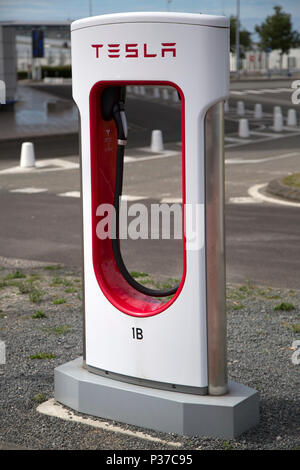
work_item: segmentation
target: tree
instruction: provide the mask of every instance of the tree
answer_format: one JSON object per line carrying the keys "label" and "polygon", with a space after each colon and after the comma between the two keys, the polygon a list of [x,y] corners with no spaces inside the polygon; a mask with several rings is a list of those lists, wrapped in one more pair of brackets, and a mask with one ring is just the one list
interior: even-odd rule
{"label": "tree", "polygon": [[[241,58],[245,58],[245,51],[250,49],[252,45],[251,37],[251,33],[245,29],[240,29],[240,54]],[[230,19],[230,50],[231,52],[235,52],[236,44],[236,25],[237,21],[235,16],[231,16]]]}
{"label": "tree", "polygon": [[288,54],[291,47],[299,47],[300,43],[300,36],[298,32],[292,29],[291,15],[283,11],[281,6],[274,6],[274,14],[267,17],[265,21],[260,26],[256,25],[255,30],[258,34],[260,38],[259,45],[262,49],[280,50],[280,70],[282,67],[282,60],[283,54]]}

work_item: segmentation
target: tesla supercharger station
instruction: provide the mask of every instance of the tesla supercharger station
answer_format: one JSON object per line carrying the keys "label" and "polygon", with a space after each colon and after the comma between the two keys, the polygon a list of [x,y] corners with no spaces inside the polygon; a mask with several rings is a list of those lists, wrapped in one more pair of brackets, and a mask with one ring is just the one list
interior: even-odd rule
{"label": "tesla supercharger station", "polygon": [[[72,25],[72,60],[73,96],[80,114],[84,273],[84,356],[55,369],[55,396],[57,400],[82,412],[148,428],[181,434],[234,437],[258,422],[258,400],[256,391],[227,380],[224,243],[224,167],[223,104],[229,93],[229,21],[225,17],[176,13],[127,13],[100,16],[75,21]],[[130,278],[122,259],[116,234],[119,230],[119,216],[114,224],[115,232],[106,238],[99,236],[99,223],[105,207],[118,209],[123,168],[124,150],[127,138],[125,89],[134,86],[157,87],[172,87],[177,91],[181,106],[183,231],[182,278],[167,301],[143,291]]]}

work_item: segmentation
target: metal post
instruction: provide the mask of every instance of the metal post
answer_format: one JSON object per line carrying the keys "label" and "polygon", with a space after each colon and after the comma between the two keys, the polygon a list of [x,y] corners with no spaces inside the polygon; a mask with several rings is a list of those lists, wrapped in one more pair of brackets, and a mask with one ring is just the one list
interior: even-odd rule
{"label": "metal post", "polygon": [[213,395],[222,395],[227,393],[227,357],[225,291],[225,258],[224,225],[224,121],[223,101],[208,109],[205,120],[205,157],[206,191],[206,285],[207,307],[207,331],[208,353],[208,394]]}
{"label": "metal post", "polygon": [[239,80],[240,76],[240,0],[237,0],[237,8],[236,27],[236,69],[237,77]]}

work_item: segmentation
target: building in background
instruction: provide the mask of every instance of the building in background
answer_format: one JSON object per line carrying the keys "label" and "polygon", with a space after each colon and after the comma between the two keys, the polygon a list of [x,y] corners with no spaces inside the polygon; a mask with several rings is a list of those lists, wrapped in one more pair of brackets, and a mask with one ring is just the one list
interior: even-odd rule
{"label": "building in background", "polygon": [[[5,84],[6,92],[6,106],[0,106],[3,110],[15,102],[17,94],[17,71],[24,71],[28,74],[28,78],[32,76],[33,72],[44,65],[70,65],[70,21],[40,22],[34,21],[30,22],[14,21],[0,22],[0,82]],[[44,34],[44,57],[32,59],[32,30],[42,30]]]}
{"label": "building in background", "polygon": [[[44,34],[44,57],[39,59],[40,66],[60,66],[71,65],[70,33],[68,28],[58,28],[52,27],[51,29],[47,28],[43,28]],[[16,38],[17,64],[17,71],[31,72],[33,64],[32,57],[32,28],[17,29]]]}
{"label": "building in background", "polygon": [[[252,50],[245,52],[245,57],[241,59],[241,74],[259,74],[266,75],[268,71],[272,74],[280,74],[284,75],[296,73],[300,73],[300,48],[294,49],[290,49],[289,54],[284,54],[282,60],[282,67],[280,70],[280,51],[276,50],[268,52],[262,51],[257,47],[254,46]],[[236,71],[236,58],[234,53],[230,53],[230,71],[232,72]]]}

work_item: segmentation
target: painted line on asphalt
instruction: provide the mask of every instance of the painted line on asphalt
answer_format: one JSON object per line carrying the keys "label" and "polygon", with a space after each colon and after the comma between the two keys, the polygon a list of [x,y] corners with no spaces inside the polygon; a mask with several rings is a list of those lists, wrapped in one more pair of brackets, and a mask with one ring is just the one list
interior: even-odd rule
{"label": "painted line on asphalt", "polygon": [[267,202],[269,203],[282,205],[294,207],[300,207],[300,203],[293,202],[280,199],[262,194],[263,193],[259,192],[267,187],[267,183],[262,183],[264,184],[257,184],[249,188],[248,191],[249,196],[262,202]]}
{"label": "painted line on asphalt", "polygon": [[58,194],[58,196],[63,197],[69,197],[80,198],[81,193],[79,192],[81,191],[71,191],[67,192]]}
{"label": "painted line on asphalt", "polygon": [[254,198],[249,196],[250,197],[233,197],[229,198],[229,202],[235,204],[247,204],[258,203],[261,201],[259,200]]}
{"label": "painted line on asphalt", "polygon": [[[157,154],[153,154],[148,156],[138,157],[133,157],[129,156],[125,157],[125,163],[137,163],[145,161],[150,161],[158,159],[168,158],[173,157],[180,156],[180,152],[176,151],[165,151],[167,152]],[[150,149],[149,152],[150,154]]]}
{"label": "painted line on asphalt", "polygon": [[256,139],[249,141],[248,139],[247,141],[241,140],[240,143],[236,143],[225,145],[225,148],[242,146],[246,145],[259,144],[270,141],[275,140],[279,140],[285,138],[289,138],[293,137],[298,136],[300,135],[300,132],[296,131],[298,132],[293,132],[289,134],[272,135],[271,137],[267,137],[260,139]]}
{"label": "painted line on asphalt", "polygon": [[121,198],[122,201],[126,201],[131,202],[140,200],[144,200],[148,198],[144,196],[125,195],[122,195]]}
{"label": "painted line on asphalt", "polygon": [[225,164],[252,164],[263,163],[271,161],[299,156],[299,152],[293,152],[291,153],[283,154],[279,155],[275,155],[271,157],[268,157],[260,159],[250,159],[252,160],[246,159],[225,159]]}
{"label": "painted line on asphalt", "polygon": [[178,204],[182,203],[182,198],[178,197],[180,198],[165,197],[161,199],[160,202],[161,203],[174,204]]}
{"label": "painted line on asphalt", "polygon": [[250,94],[256,94],[275,93],[290,92],[294,91],[290,88],[275,88],[273,89],[265,89],[253,90],[249,89],[241,91],[234,90],[230,90],[230,94],[235,95],[241,95],[239,96]]}
{"label": "painted line on asphalt", "polygon": [[14,193],[34,194],[39,193],[46,192],[49,190],[44,188],[38,188],[28,187],[26,188],[19,188],[11,190],[9,190],[9,192]]}
{"label": "painted line on asphalt", "polygon": [[32,173],[32,174],[44,172],[66,170],[70,170],[79,169],[79,165],[78,163],[65,160],[63,159],[56,158],[52,159],[45,159],[36,161],[36,166],[28,168],[21,168],[20,166],[16,166],[0,170],[0,175],[5,174],[27,174]]}
{"label": "painted line on asphalt", "polygon": [[104,431],[108,431],[129,436],[133,438],[137,438],[178,448],[182,447],[182,444],[178,442],[168,441],[163,439],[157,438],[146,433],[137,431],[132,431],[110,423],[107,421],[101,421],[96,419],[86,418],[77,415],[70,410],[65,408],[54,399],[50,399],[37,407],[37,411],[42,414],[49,416],[55,417],[66,421],[79,423],[93,427]]}

